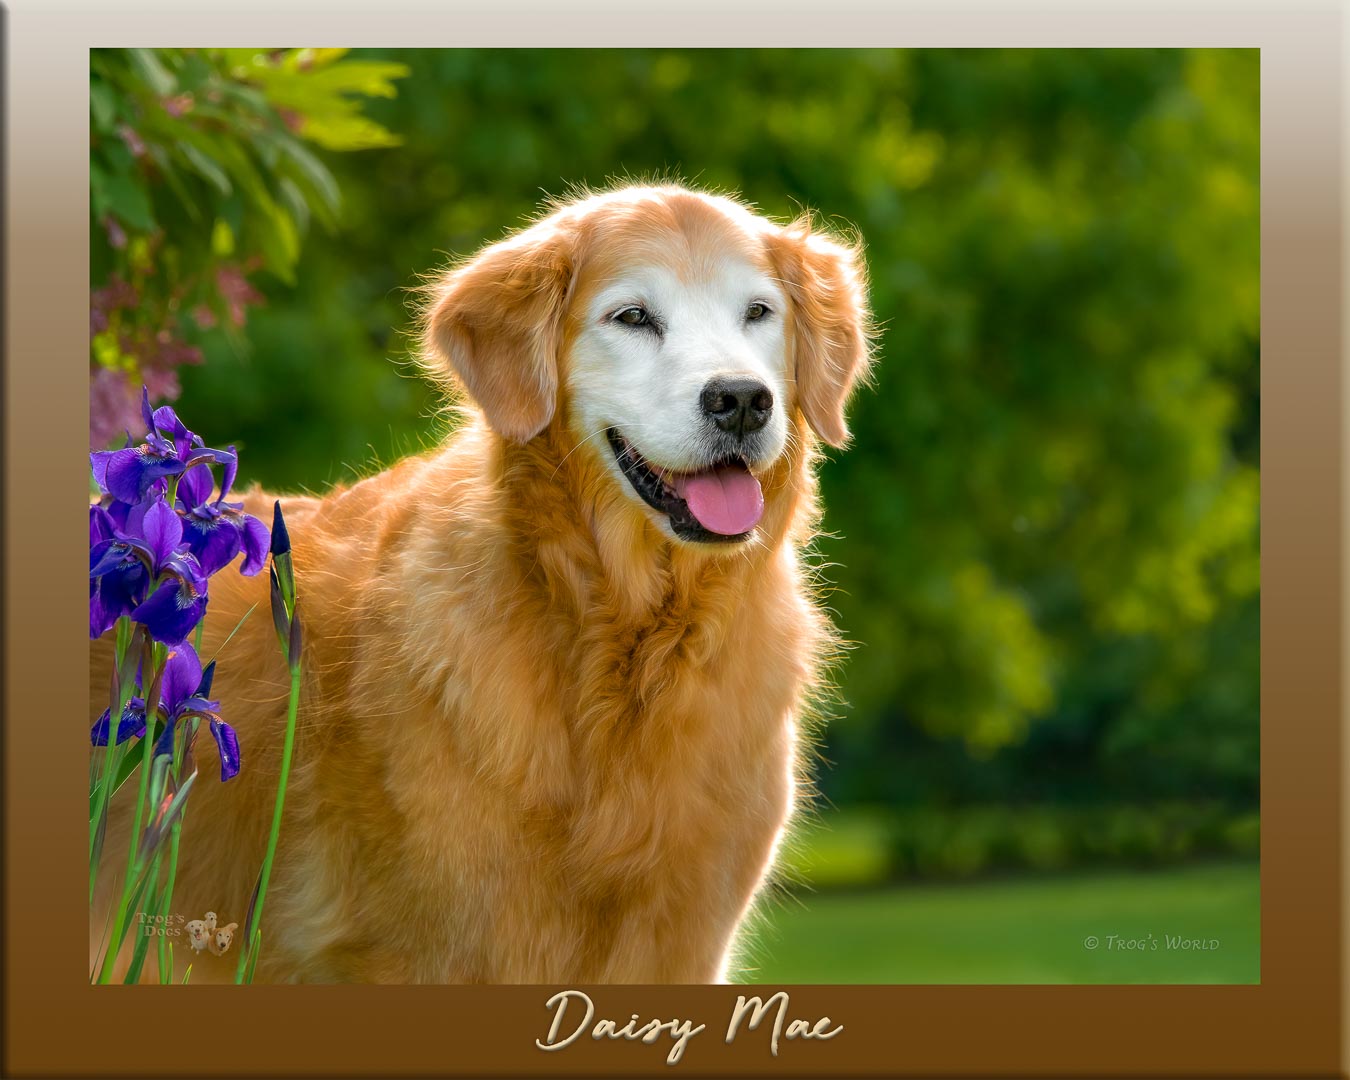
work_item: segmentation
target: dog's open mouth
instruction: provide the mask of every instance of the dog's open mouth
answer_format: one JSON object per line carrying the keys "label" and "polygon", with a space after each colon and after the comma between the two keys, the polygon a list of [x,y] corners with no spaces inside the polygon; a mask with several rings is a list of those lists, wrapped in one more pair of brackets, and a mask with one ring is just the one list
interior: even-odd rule
{"label": "dog's open mouth", "polygon": [[647,462],[617,429],[611,428],[607,434],[618,465],[638,495],[652,508],[668,516],[672,530],[682,540],[703,542],[731,542],[746,540],[762,517],[764,506],[763,494],[759,483],[742,458],[727,458],[697,472],[675,474]]}

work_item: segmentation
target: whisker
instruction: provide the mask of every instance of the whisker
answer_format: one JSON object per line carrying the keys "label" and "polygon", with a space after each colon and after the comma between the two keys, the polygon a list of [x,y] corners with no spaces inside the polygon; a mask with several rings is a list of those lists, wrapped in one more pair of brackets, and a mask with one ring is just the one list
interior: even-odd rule
{"label": "whisker", "polygon": [[560,460],[558,464],[550,475],[550,480],[555,478],[565,462],[583,446],[597,436],[607,432],[610,429],[606,426],[598,429],[583,439]]}

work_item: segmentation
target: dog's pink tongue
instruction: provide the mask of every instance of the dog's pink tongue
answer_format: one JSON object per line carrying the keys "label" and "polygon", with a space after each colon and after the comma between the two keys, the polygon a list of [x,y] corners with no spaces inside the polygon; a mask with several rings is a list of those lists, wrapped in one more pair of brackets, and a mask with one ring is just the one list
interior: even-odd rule
{"label": "dog's pink tongue", "polygon": [[734,465],[674,477],[674,486],[677,493],[688,504],[691,514],[709,531],[724,535],[736,535],[747,532],[755,526],[762,516],[764,505],[762,490],[758,481],[744,466]]}

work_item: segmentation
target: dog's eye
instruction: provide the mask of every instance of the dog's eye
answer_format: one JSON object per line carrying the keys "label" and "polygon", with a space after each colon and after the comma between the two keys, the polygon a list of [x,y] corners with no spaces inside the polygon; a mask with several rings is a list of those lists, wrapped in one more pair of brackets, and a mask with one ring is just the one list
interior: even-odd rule
{"label": "dog's eye", "polygon": [[757,321],[770,314],[770,308],[765,304],[761,302],[754,302],[746,309],[745,316],[746,321]]}
{"label": "dog's eye", "polygon": [[619,312],[614,316],[615,320],[629,326],[638,327],[649,325],[651,321],[650,313],[644,308],[640,306],[633,306]]}

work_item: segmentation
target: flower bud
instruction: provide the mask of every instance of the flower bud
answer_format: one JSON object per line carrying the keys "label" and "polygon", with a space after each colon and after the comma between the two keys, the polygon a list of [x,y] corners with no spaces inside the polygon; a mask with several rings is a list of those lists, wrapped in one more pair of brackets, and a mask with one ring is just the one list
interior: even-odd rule
{"label": "flower bud", "polygon": [[283,652],[289,652],[290,621],[287,615],[280,583],[274,563],[269,567],[271,611],[278,640]]}
{"label": "flower bud", "polygon": [[287,654],[288,658],[288,664],[292,672],[298,671],[302,649],[302,632],[300,615],[297,609],[292,613]]}
{"label": "flower bud", "polygon": [[274,505],[274,520],[271,535],[271,553],[274,557],[290,553],[291,545],[281,508],[280,502],[278,499]]}

